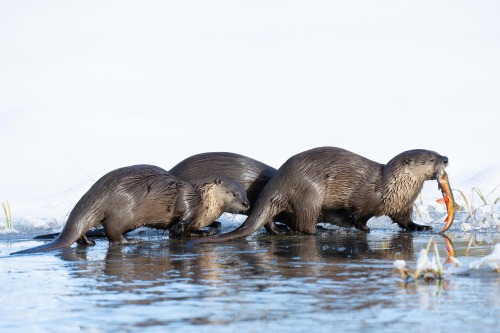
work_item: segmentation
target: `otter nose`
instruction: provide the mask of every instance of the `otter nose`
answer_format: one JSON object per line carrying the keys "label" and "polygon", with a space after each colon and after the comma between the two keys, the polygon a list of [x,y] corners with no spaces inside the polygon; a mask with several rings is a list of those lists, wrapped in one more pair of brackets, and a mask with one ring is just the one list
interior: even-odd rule
{"label": "otter nose", "polygon": [[242,204],[244,207],[249,208],[250,204],[249,201],[243,201]]}
{"label": "otter nose", "polygon": [[446,165],[448,165],[448,161],[449,162],[447,157],[443,157],[443,163]]}

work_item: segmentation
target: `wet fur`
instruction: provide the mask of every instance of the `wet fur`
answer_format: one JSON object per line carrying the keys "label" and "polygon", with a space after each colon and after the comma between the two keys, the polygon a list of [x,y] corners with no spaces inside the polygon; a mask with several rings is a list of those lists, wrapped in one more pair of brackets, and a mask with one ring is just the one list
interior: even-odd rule
{"label": "wet fur", "polygon": [[102,177],[85,193],[72,210],[62,231],[56,239],[49,243],[33,248],[17,252],[15,254],[31,253],[48,251],[69,246],[75,242],[92,245],[93,241],[89,240],[85,235],[86,230],[103,223],[106,235],[110,243],[121,244],[130,244],[139,243],[138,239],[128,239],[123,234],[127,231],[144,226],[171,230],[171,234],[178,238],[210,225],[224,210],[245,210],[250,206],[244,190],[237,182],[229,178],[214,176],[200,180],[194,185],[190,183],[180,180],[161,168],[149,165],[137,165],[118,169],[110,172]]}
{"label": "wet fur", "polygon": [[[169,172],[173,175],[183,180],[191,182],[203,177],[206,177],[215,174],[222,175],[233,179],[241,185],[245,190],[250,204],[250,209],[246,212],[247,216],[251,214],[254,205],[262,190],[270,179],[276,174],[277,170],[266,164],[246,156],[234,153],[226,152],[208,152],[191,156],[176,164]],[[265,226],[268,231],[272,233],[281,232],[274,222],[272,221]],[[283,220],[287,217],[281,216],[277,220]]]}
{"label": "wet fur", "polygon": [[211,176],[215,174],[225,176],[231,178],[237,182],[245,189],[252,208],[262,190],[269,180],[273,177],[277,170],[261,162],[245,156],[233,153],[225,152],[209,152],[195,155],[189,157],[180,162],[168,171],[174,176],[185,181],[192,182],[205,177]]}
{"label": "wet fur", "polygon": [[434,179],[437,172],[445,168],[448,162],[447,158],[431,151],[418,149],[404,152],[396,156],[384,165],[343,149],[334,147],[320,147],[297,154],[284,163],[264,188],[247,220],[237,229],[228,233],[193,241],[191,244],[223,241],[249,235],[272,220],[278,213],[285,212],[293,214],[293,218],[285,223],[293,230],[307,234],[315,234],[317,220],[342,220],[344,224],[350,224],[361,230],[369,231],[366,223],[371,217],[387,215],[402,228],[408,230],[421,230],[429,228],[414,223],[411,218],[414,201],[422,189],[424,181]]}

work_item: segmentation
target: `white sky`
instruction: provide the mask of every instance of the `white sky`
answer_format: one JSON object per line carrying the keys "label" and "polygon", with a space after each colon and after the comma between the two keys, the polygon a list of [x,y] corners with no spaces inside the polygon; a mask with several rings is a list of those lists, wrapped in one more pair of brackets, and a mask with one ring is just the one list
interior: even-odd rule
{"label": "white sky", "polygon": [[296,153],[317,146],[329,145],[342,147],[382,163],[403,150],[421,148],[434,150],[450,158],[449,176],[466,178],[500,161],[498,154],[500,113],[500,2],[496,1],[248,1],[37,1],[1,0],[0,5],[0,200],[51,195],[88,181],[89,186],[106,172],[122,166],[140,163],[156,164],[168,169],[187,156],[206,151],[232,151],[252,157],[276,167]]}

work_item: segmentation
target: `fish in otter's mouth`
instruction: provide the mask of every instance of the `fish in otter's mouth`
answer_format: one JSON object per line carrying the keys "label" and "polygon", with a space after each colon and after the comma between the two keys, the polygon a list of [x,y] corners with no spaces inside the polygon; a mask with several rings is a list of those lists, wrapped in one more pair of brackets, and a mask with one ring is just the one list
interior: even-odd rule
{"label": "fish in otter's mouth", "polygon": [[437,200],[438,203],[442,203],[446,205],[447,212],[448,214],[445,220],[445,225],[439,233],[443,233],[450,228],[453,223],[455,215],[456,209],[457,211],[458,206],[455,202],[450,185],[447,174],[443,169],[436,174],[436,179],[438,183],[438,189],[440,189],[444,198]]}

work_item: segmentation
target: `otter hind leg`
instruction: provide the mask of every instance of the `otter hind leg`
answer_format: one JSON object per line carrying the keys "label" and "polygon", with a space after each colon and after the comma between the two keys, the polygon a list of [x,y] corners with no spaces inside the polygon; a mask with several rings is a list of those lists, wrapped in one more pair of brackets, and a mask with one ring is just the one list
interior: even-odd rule
{"label": "otter hind leg", "polygon": [[312,200],[304,200],[300,205],[295,208],[295,213],[293,216],[292,221],[290,227],[293,231],[297,231],[301,233],[308,234],[312,235],[317,233],[316,226],[316,222],[320,213],[320,206],[318,205],[311,204],[311,202],[318,202],[318,200],[310,201]]}
{"label": "otter hind leg", "polygon": [[76,241],[79,244],[83,245],[87,245],[91,246],[95,245],[95,241],[89,238],[84,234],[83,236]]}
{"label": "otter hind leg", "polygon": [[[292,221],[294,217],[290,214],[286,212],[281,212],[273,218],[273,220],[268,222],[264,226],[266,229],[270,234],[281,235],[289,234],[290,230],[288,226]],[[281,223],[277,223],[278,220]]]}
{"label": "otter hind leg", "polygon": [[[340,227],[351,228],[356,226],[356,221],[354,217],[353,212],[349,210],[321,210],[320,214],[317,220],[317,223],[326,223],[335,225]],[[362,222],[357,224],[362,225]]]}
{"label": "otter hind leg", "polygon": [[125,245],[129,245],[138,244],[142,242],[142,240],[138,238],[130,238],[126,237],[122,234],[118,235],[114,235],[113,238],[108,237],[109,243],[112,244]]}
{"label": "otter hind leg", "polygon": [[104,226],[105,232],[109,242],[111,244],[128,245],[141,243],[141,240],[137,238],[129,238],[122,235],[126,232],[130,230],[130,226],[132,226],[133,222],[126,219],[125,220],[114,217],[108,217]]}
{"label": "otter hind leg", "polygon": [[289,233],[291,231],[290,230],[286,225],[282,224],[277,224],[276,222],[272,221],[267,223],[264,226],[268,232],[269,234],[280,235],[284,235]]}

